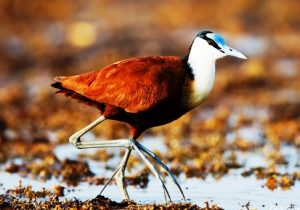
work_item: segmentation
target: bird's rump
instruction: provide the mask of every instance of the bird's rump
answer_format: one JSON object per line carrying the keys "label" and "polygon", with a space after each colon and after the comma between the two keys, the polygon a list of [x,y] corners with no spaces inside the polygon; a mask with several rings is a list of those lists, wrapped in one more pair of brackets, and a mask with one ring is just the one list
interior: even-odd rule
{"label": "bird's rump", "polygon": [[154,107],[158,104],[171,99],[178,95],[178,91],[182,91],[185,79],[185,70],[181,58],[173,56],[159,56],[155,57],[149,57],[128,59],[113,64],[96,71],[86,73],[78,75],[66,77],[57,77],[58,84],[52,86],[62,89],[65,89],[69,91],[73,91],[81,96],[74,97],[82,101],[85,97],[88,100],[97,102],[100,104],[107,104],[122,108],[127,112],[136,113],[146,111]]}

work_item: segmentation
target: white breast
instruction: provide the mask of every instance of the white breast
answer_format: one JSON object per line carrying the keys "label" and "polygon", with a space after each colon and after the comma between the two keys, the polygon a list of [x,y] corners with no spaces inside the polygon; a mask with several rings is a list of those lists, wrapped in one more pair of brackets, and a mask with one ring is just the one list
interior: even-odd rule
{"label": "white breast", "polygon": [[215,74],[215,69],[211,69],[210,72],[206,72],[206,74],[195,74],[195,79],[193,83],[192,101],[198,105],[202,100],[208,96],[212,89],[214,84]]}
{"label": "white breast", "polygon": [[191,68],[194,75],[194,80],[192,84],[192,91],[189,100],[189,104],[193,107],[199,105],[204,98],[208,96],[212,89],[214,84],[215,74],[215,64],[216,60],[214,55],[211,54],[215,52],[210,50],[211,47],[202,39],[196,38],[193,44],[189,55],[188,62]]}

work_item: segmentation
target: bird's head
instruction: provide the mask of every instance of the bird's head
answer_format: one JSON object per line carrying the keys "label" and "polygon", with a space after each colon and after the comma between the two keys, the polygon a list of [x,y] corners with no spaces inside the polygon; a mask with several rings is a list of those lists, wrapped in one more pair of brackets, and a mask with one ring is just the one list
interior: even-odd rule
{"label": "bird's head", "polygon": [[203,31],[199,33],[198,33],[192,45],[192,50],[193,48],[197,51],[204,53],[208,56],[216,60],[223,57],[228,56],[226,55],[232,56],[243,59],[247,59],[245,55],[244,55],[240,52],[228,46],[225,41],[223,37],[217,34],[210,31]]}

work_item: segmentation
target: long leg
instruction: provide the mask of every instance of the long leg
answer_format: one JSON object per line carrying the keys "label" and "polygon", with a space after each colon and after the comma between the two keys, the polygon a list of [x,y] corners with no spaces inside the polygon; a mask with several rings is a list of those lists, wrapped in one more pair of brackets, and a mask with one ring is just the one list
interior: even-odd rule
{"label": "long leg", "polygon": [[182,189],[179,184],[176,178],[167,166],[160,160],[158,156],[148,149],[138,142],[136,140],[135,143],[137,147],[148,155],[152,157],[167,173],[171,178],[171,179],[173,182],[178,188],[184,200],[186,200],[185,196]]}
{"label": "long leg", "polygon": [[126,139],[120,139],[112,141],[94,141],[90,142],[80,141],[80,137],[81,137],[86,133],[105,120],[105,116],[101,116],[93,122],[88,125],[82,129],[73,134],[69,139],[70,143],[72,143],[75,147],[79,149],[90,148],[98,148],[119,147],[123,147],[128,148],[121,162],[109,180],[100,193],[100,195],[115,176],[116,176],[116,180],[118,187],[120,190],[124,199],[129,199],[129,195],[128,195],[124,181],[124,176],[127,163],[132,149],[136,150],[138,154],[146,164],[151,171],[159,180],[164,190],[165,198],[167,202],[166,194],[171,202],[171,198],[167,189],[159,173],[147,158],[144,154],[151,156],[158,164],[162,166],[164,170],[168,173],[172,180],[179,189],[184,199],[185,199],[183,192],[178,183],[175,177],[164,163],[152,152],[140,144],[136,140]]}
{"label": "long leg", "polygon": [[98,148],[119,147],[124,147],[128,148],[121,162],[111,177],[103,188],[100,193],[100,195],[116,175],[116,180],[118,187],[121,192],[124,199],[129,199],[129,195],[128,195],[124,181],[124,176],[126,167],[132,148],[130,148],[131,142],[133,140],[127,139],[121,139],[110,141],[95,141],[89,142],[81,141],[80,138],[86,133],[105,120],[105,116],[100,116],[100,117],[85,127],[75,133],[69,138],[69,142],[73,144],[76,148],[80,149],[91,148]]}
{"label": "long leg", "polygon": [[120,139],[112,141],[94,141],[90,142],[80,141],[80,137],[82,136],[86,133],[105,120],[105,118],[104,116],[100,116],[100,117],[82,129],[70,136],[69,141],[71,143],[77,148],[79,149],[92,148],[99,148],[118,147],[129,147],[130,144],[130,140],[128,139]]}

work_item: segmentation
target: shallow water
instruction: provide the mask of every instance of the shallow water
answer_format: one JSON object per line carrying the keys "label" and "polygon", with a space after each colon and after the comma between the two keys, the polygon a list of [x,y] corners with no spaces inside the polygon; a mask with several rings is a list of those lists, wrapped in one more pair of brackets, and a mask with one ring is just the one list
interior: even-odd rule
{"label": "shallow water", "polygon": [[[181,176],[179,180],[186,196],[190,202],[203,206],[205,201],[217,204],[225,209],[247,209],[242,207],[243,206],[250,202],[250,207],[260,209],[264,208],[269,209],[276,204],[286,209],[294,203],[295,209],[300,208],[300,200],[299,202],[300,189],[299,182],[289,190],[285,191],[279,189],[272,191],[262,187],[264,181],[258,180],[254,177],[244,178],[234,172],[218,180],[211,177],[207,177],[206,180],[193,179],[185,179]],[[132,199],[141,203],[164,203],[163,191],[158,182],[152,177],[147,188],[148,189],[140,189],[130,186],[128,187],[128,191]],[[23,185],[29,185],[33,186],[33,189],[40,190],[42,187],[51,188],[60,182],[54,179],[47,181],[42,184],[38,181],[26,178],[22,178],[18,175],[5,173],[1,172],[1,179],[3,183],[3,188],[0,189],[0,193],[5,193],[5,189],[17,186],[16,180],[22,180]],[[97,196],[102,188],[102,186],[95,186],[84,183],[74,188],[68,187],[71,192],[66,192],[65,197],[70,199],[75,197],[82,200],[91,199]],[[118,201],[122,200],[116,185],[111,185],[104,191],[104,195],[114,200]],[[176,188],[172,185],[169,179],[167,179],[166,183],[172,197],[173,201],[177,202],[182,201],[179,193]]]}
{"label": "shallow water", "polygon": [[[246,209],[247,202],[250,208],[263,209],[286,209],[292,205],[296,209],[300,208],[300,184],[296,181],[295,185],[288,190],[283,190],[278,188],[273,191],[264,186],[265,180],[257,180],[254,175],[245,178],[240,174],[247,168],[264,166],[267,164],[264,157],[264,152],[257,151],[248,153],[237,152],[238,162],[243,163],[245,167],[238,169],[231,170],[228,174],[217,180],[210,175],[204,180],[196,178],[187,178],[183,175],[179,175],[178,179],[189,201],[203,207],[205,202],[214,203],[225,209]],[[12,174],[4,172],[0,172],[1,182],[4,186],[0,188],[0,194],[5,193],[7,189],[19,186],[17,180],[22,180],[22,186],[31,185],[35,191],[44,188],[53,189],[53,186],[58,184],[66,187],[65,196],[61,200],[67,198],[71,199],[75,197],[82,200],[91,199],[98,195],[103,186],[90,185],[87,183],[82,183],[75,187],[66,186],[55,178],[44,182],[34,180],[29,177],[22,177],[17,174]],[[141,203],[165,203],[163,192],[159,182],[151,175],[149,183],[146,189],[141,189],[134,186],[128,186],[128,192],[132,199]],[[298,160],[297,150],[290,146],[283,146],[282,151],[290,164],[284,166],[278,167],[278,172],[292,172],[300,170],[296,165]],[[88,150],[76,150],[71,144],[58,146],[55,150],[56,155],[62,159],[68,158],[72,159],[76,159],[79,154],[88,152]],[[157,149],[162,152],[166,152],[167,148],[160,137],[154,138],[146,137],[144,141],[140,141],[150,149]],[[89,164],[92,171],[98,176],[104,176],[109,177],[114,172],[111,170],[104,170],[105,163],[97,161],[93,161],[89,160]],[[121,201],[121,197],[119,192],[117,186],[113,184],[108,186],[103,195],[117,201]],[[166,183],[171,195],[173,201],[178,202],[183,201],[177,188],[172,183],[167,176]],[[117,154],[114,158],[110,159],[108,165],[116,167],[120,159]],[[119,153],[119,149],[110,150],[110,152]],[[1,169],[6,167],[2,165]]]}

